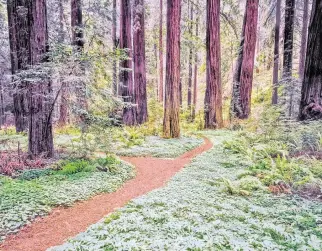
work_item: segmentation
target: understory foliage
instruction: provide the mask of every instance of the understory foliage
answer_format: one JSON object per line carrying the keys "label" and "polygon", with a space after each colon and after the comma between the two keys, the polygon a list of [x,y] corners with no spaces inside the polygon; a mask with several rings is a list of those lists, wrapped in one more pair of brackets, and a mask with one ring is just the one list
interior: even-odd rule
{"label": "understory foliage", "polygon": [[[246,126],[246,130],[239,133],[235,139],[224,142],[224,147],[228,153],[240,154],[241,158],[238,164],[245,166],[245,171],[239,175],[239,179],[243,179],[252,177],[266,186],[274,193],[284,193],[299,192],[303,189],[306,189],[308,184],[314,187],[313,195],[322,200],[321,160],[322,141],[321,134],[322,136],[321,122],[300,123],[295,121],[284,121],[280,119],[280,112],[272,108],[266,110],[258,123],[252,121]],[[316,193],[316,189],[321,191]]]}
{"label": "understory foliage", "polygon": [[70,206],[77,201],[86,200],[95,195],[101,193],[110,193],[117,190],[126,180],[133,178],[135,174],[133,167],[121,161],[112,155],[93,160],[64,160],[57,162],[50,167],[52,168],[25,170],[17,173],[15,179],[0,175],[0,241],[4,239],[8,234],[15,233],[22,227],[31,222],[37,217],[46,215],[50,212],[52,208],[59,206]]}
{"label": "understory foliage", "polygon": [[[231,152],[227,155],[227,143],[239,135],[236,133],[225,131],[206,132],[206,136],[212,140],[214,147],[209,151],[199,156],[183,170],[176,175],[165,187],[133,200],[126,206],[109,215],[98,223],[93,225],[85,232],[78,235],[61,246],[50,248],[49,251],[96,250],[258,250],[322,250],[322,235],[321,220],[322,208],[319,202],[307,200],[295,195],[284,195],[278,197],[268,192],[257,178],[250,176],[240,179],[239,175],[245,171],[245,165],[240,165],[241,154]],[[240,196],[235,190],[235,183],[239,183],[238,190],[252,192],[252,197]],[[245,162],[249,163],[246,158]]]}

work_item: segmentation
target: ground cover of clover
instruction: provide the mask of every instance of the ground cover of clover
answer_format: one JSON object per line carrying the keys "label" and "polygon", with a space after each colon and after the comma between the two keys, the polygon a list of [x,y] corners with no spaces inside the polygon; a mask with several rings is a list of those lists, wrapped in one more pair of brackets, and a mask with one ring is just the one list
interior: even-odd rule
{"label": "ground cover of clover", "polygon": [[179,156],[190,150],[194,149],[203,143],[203,139],[194,137],[182,137],[178,139],[164,139],[157,136],[148,136],[143,143],[139,145],[135,145],[129,148],[123,148],[117,151],[117,154],[123,156],[143,157],[148,156],[160,158],[174,158]]}
{"label": "ground cover of clover", "polygon": [[38,216],[42,216],[48,214],[53,207],[62,206],[70,206],[77,201],[85,200],[97,194],[105,192],[109,193],[116,190],[127,180],[134,177],[135,173],[133,167],[121,161],[115,170],[111,172],[88,171],[66,174],[59,172],[55,172],[49,171],[48,176],[45,170],[35,170],[27,173],[23,179],[14,179],[0,175],[0,242],[4,239],[6,235],[17,232],[23,226],[31,222]]}
{"label": "ground cover of clover", "polygon": [[211,250],[322,250],[322,207],[320,202],[303,199],[294,195],[275,196],[269,193],[258,184],[246,183],[240,184],[240,188],[251,191],[251,196],[242,196],[238,194],[229,192],[229,186],[226,181],[241,182],[238,178],[239,174],[244,172],[245,166],[238,164],[243,156],[224,151],[223,142],[232,138],[234,134],[225,132],[209,132],[205,135],[210,138],[214,144],[213,149],[199,156],[189,165],[179,173],[163,188],[156,190],[134,200],[124,207],[112,214],[61,246],[50,248],[49,251],[86,250]]}

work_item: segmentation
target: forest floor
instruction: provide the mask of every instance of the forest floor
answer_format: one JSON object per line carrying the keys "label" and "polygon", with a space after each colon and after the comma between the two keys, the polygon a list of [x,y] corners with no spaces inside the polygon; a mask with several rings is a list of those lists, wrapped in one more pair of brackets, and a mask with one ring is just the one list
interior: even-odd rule
{"label": "forest floor", "polygon": [[319,201],[304,199],[295,194],[282,193],[278,195],[273,194],[254,177],[239,178],[247,169],[245,162],[247,156],[225,150],[225,142],[232,139],[236,134],[226,131],[204,132],[214,145],[213,148],[197,157],[181,171],[175,175],[165,187],[153,191],[133,200],[125,206],[90,227],[84,232],[71,239],[63,245],[51,248],[50,251],[85,250],[91,251],[102,250],[322,250],[322,207]]}
{"label": "forest floor", "polygon": [[[91,224],[95,223],[107,214],[114,211],[116,208],[124,206],[127,202],[156,188],[163,186],[165,182],[188,163],[197,155],[211,148],[212,144],[209,140],[205,140],[204,144],[190,151],[175,159],[164,159],[149,157],[122,157],[123,161],[133,164],[136,168],[136,174],[135,178],[127,182],[119,189],[115,192],[96,196],[84,202],[78,203],[68,208],[61,207],[51,211],[50,215],[46,217],[37,219],[34,223],[24,228],[16,235],[12,235],[5,241],[1,247],[4,250],[25,251],[30,250],[34,251],[39,250],[43,250],[51,246],[62,244],[68,238],[85,230]],[[182,149],[191,148],[190,141],[186,138],[174,141],[175,140],[165,141],[167,140],[153,138],[153,142],[159,142],[151,146],[149,140],[144,144],[133,149],[133,153],[128,155],[151,155],[159,149],[158,147],[168,145],[167,150],[158,151],[161,156],[175,156],[178,152],[182,153]],[[195,139],[199,146],[200,139]],[[137,149],[141,150],[136,154]],[[110,181],[106,180],[107,184]],[[9,216],[4,214],[4,217]]]}

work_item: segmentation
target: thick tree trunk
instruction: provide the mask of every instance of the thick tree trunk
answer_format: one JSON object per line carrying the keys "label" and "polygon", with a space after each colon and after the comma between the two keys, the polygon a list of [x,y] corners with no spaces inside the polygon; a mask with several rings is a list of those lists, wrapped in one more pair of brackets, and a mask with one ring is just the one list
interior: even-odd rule
{"label": "thick tree trunk", "polygon": [[[30,106],[29,119],[29,135],[28,139],[29,145],[28,147],[30,156],[35,157],[42,155],[46,157],[52,157],[54,152],[52,126],[52,119],[51,117],[53,105],[52,94],[52,88],[50,78],[35,82],[30,82],[28,88],[29,108]],[[29,2],[28,17],[30,28],[30,53],[31,65],[36,65],[45,61],[45,54],[48,50],[48,38],[46,4],[46,0],[34,0]]]}
{"label": "thick tree trunk", "polygon": [[303,19],[303,23],[301,37],[301,47],[300,52],[299,71],[299,76],[302,81],[303,79],[305,67],[305,60],[306,52],[307,40],[308,30],[309,12],[309,1],[307,0],[308,1],[304,1]]}
{"label": "thick tree trunk", "polygon": [[[193,47],[192,42],[190,42],[189,55],[189,63],[188,61],[189,66],[188,81],[188,92],[187,99],[188,109],[190,114],[190,118],[191,120],[192,109],[191,111],[192,105],[192,86],[193,68]],[[189,34],[192,39],[193,33],[193,17],[194,11],[193,4],[191,4],[190,9],[190,15]]]}
{"label": "thick tree trunk", "polygon": [[273,78],[273,87],[272,104],[275,105],[277,104],[278,100],[278,91],[279,73],[278,75],[279,69],[279,51],[280,33],[281,13],[281,0],[277,0],[276,5],[276,16],[275,31],[275,35],[274,54],[274,59]]}
{"label": "thick tree trunk", "polygon": [[180,95],[179,91],[180,85],[180,32],[181,6],[181,0],[167,0],[167,46],[166,77],[165,100],[164,116],[163,129],[164,137],[169,138],[175,138],[180,136],[179,110],[180,110]]}
{"label": "thick tree trunk", "polygon": [[[197,100],[198,94],[197,96],[198,87],[197,89],[198,79],[198,49],[196,46],[195,51],[194,68],[194,72],[193,91],[193,98],[192,117],[192,121],[195,119],[196,113]],[[195,36],[198,37],[199,35],[199,23],[200,19],[199,16],[199,12],[197,12],[196,15],[196,27]],[[197,1],[197,6],[199,6],[199,1]]]}
{"label": "thick tree trunk", "polygon": [[[29,47],[29,38],[30,28],[28,24],[28,4],[26,1],[18,0],[12,0],[7,3],[8,18],[9,32],[10,50],[11,60],[11,71],[13,76],[23,70],[27,69],[30,62]],[[13,97],[14,110],[16,130],[17,132],[21,132],[27,129],[28,125],[28,111],[27,88],[26,83],[20,82],[15,85]]]}
{"label": "thick tree trunk", "polygon": [[301,98],[299,120],[316,119],[322,119],[322,1],[318,0],[314,0],[313,2],[311,20],[308,37],[308,42],[306,58],[305,71],[303,83],[302,88],[302,94]]}
{"label": "thick tree trunk", "polygon": [[237,61],[236,70],[234,77],[234,82],[233,95],[232,100],[231,115],[240,119],[245,119],[249,117],[251,108],[251,97],[253,77],[254,59],[255,55],[256,43],[256,35],[258,16],[258,0],[247,0],[245,17],[244,19],[243,36]]}
{"label": "thick tree trunk", "polygon": [[131,5],[130,0],[121,0],[120,3],[121,8],[120,13],[120,44],[119,42],[120,49],[126,49],[128,52],[128,56],[129,58],[120,62],[119,90],[119,94],[123,97],[124,104],[123,115],[123,123],[126,125],[134,125],[137,123],[136,118],[136,110],[134,104],[134,90],[132,72],[132,42],[131,9]]}
{"label": "thick tree trunk", "polygon": [[222,108],[222,97],[221,74],[221,63],[220,30],[220,0],[207,0],[207,36],[206,40],[207,54],[207,80],[205,99],[205,129],[214,129],[223,127]]}
{"label": "thick tree trunk", "polygon": [[135,94],[135,100],[137,107],[137,123],[142,124],[146,122],[148,117],[147,105],[146,78],[146,67],[145,44],[145,9],[144,0],[134,0],[133,16],[133,26],[134,64],[134,72]]}
{"label": "thick tree trunk", "polygon": [[5,122],[4,113],[4,105],[3,90],[3,84],[1,80],[0,83],[0,130],[2,126]]}
{"label": "thick tree trunk", "polygon": [[159,100],[162,104],[164,101],[164,84],[163,77],[164,79],[163,70],[164,72],[163,67],[163,0],[160,0],[160,10],[159,36]]}
{"label": "thick tree trunk", "polygon": [[113,81],[113,92],[114,96],[117,96],[117,90],[118,86],[117,77],[117,61],[116,57],[117,41],[117,34],[116,36],[117,30],[116,28],[117,24],[117,1],[115,0],[113,0],[113,4],[112,23],[112,33],[113,51],[114,52],[113,59]]}
{"label": "thick tree trunk", "polygon": [[284,40],[284,48],[283,69],[283,77],[285,80],[289,80],[291,78],[292,74],[293,51],[293,44],[294,24],[295,0],[286,0],[285,5],[285,19]]}

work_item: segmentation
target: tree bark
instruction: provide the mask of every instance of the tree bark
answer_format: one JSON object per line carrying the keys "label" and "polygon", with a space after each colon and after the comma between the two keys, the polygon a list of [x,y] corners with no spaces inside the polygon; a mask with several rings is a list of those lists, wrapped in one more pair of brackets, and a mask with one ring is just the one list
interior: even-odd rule
{"label": "tree bark", "polygon": [[[198,88],[197,89],[198,83],[198,48],[196,45],[195,52],[194,67],[194,71],[193,90],[193,97],[192,116],[192,121],[194,121],[196,115],[196,111],[198,92],[197,94]],[[200,20],[199,16],[199,12],[197,10],[196,17],[196,21],[195,19],[196,24],[196,28],[195,35],[197,39],[199,36],[199,24]],[[199,0],[197,2],[197,6],[199,6]]]}
{"label": "tree bark", "polygon": [[165,99],[164,116],[163,129],[164,137],[169,138],[176,138],[180,136],[180,124],[179,120],[180,100],[179,92],[180,84],[180,30],[181,8],[181,0],[167,0],[167,45],[166,78]]}
{"label": "tree bark", "polygon": [[275,31],[275,35],[274,54],[274,59],[273,78],[273,87],[272,104],[275,105],[278,103],[278,91],[279,73],[278,75],[279,69],[279,52],[280,32],[281,12],[281,0],[277,0],[276,5],[276,16]]}
{"label": "tree bark", "polygon": [[117,89],[118,85],[117,80],[117,61],[116,57],[117,41],[117,37],[116,33],[117,33],[116,29],[117,23],[117,1],[115,0],[113,0],[113,4],[112,23],[112,34],[113,52],[114,52],[113,59],[112,68],[113,66],[113,92],[114,96],[117,96]]}
{"label": "tree bark", "polygon": [[134,90],[132,72],[132,48],[131,15],[131,7],[130,0],[121,0],[120,3],[121,8],[120,11],[120,40],[119,45],[120,49],[127,50],[127,55],[129,58],[121,61],[120,64],[119,89],[120,93],[119,93],[122,97],[124,102],[123,115],[123,123],[126,125],[134,125],[137,123],[136,118],[136,110],[134,105]]}
{"label": "tree bark", "polygon": [[[30,46],[29,41],[30,28],[28,24],[28,5],[26,1],[20,0],[12,0],[7,3],[8,20],[9,30],[10,53],[11,59],[11,70],[14,80],[16,80],[14,75],[18,73],[22,70],[26,70],[30,62],[29,47]],[[18,81],[14,89],[13,99],[16,131],[21,132],[26,130],[28,126],[28,111],[27,88],[26,84],[22,81]]]}
{"label": "tree bark", "polygon": [[146,122],[148,118],[147,101],[146,82],[146,67],[145,44],[145,9],[144,0],[135,0],[133,12],[134,16],[133,22],[133,26],[134,64],[134,72],[135,94],[135,100],[137,107],[137,123],[142,124]]}
{"label": "tree bark", "polygon": [[301,100],[300,105],[300,111],[299,118],[300,120],[317,119],[322,119],[322,1],[318,0],[314,0],[313,3],[312,10],[311,19],[308,36],[308,42],[306,58],[304,79],[303,79]]}
{"label": "tree bark", "polygon": [[[51,81],[47,78],[42,80],[38,80],[34,82],[30,82],[28,86],[28,94],[30,110],[29,115],[29,128],[28,143],[29,141],[28,149],[31,157],[43,156],[48,157],[52,157],[54,152],[52,126],[52,108],[53,104],[52,99],[52,88]],[[46,0],[34,0],[29,2],[28,11],[28,19],[30,27],[30,53],[31,65],[36,65],[47,61],[45,53],[48,52],[48,32],[47,25]]]}
{"label": "tree bark", "polygon": [[4,105],[3,90],[3,83],[0,79],[0,130],[2,126],[5,122],[4,113]]}
{"label": "tree bark", "polygon": [[290,79],[292,75],[293,50],[293,42],[294,26],[295,0],[286,0],[285,5],[285,19],[284,40],[284,48],[283,69],[283,78],[286,79]]}
{"label": "tree bark", "polygon": [[243,28],[241,44],[236,66],[236,70],[234,76],[234,84],[232,101],[231,110],[231,116],[236,117],[240,119],[246,119],[249,117],[251,108],[251,97],[253,77],[254,59],[255,55],[256,43],[256,36],[258,16],[258,0],[247,0]]}
{"label": "tree bark", "polygon": [[159,100],[163,105],[164,101],[164,84],[163,77],[164,79],[163,73],[164,69],[163,71],[163,0],[160,0],[160,14],[159,33]]}
{"label": "tree bark", "polygon": [[221,75],[221,58],[220,35],[220,0],[207,0],[207,36],[206,40],[207,54],[207,81],[205,99],[205,129],[214,129],[223,127],[222,108],[222,98]]}
{"label": "tree bark", "polygon": [[[190,118],[191,120],[192,114],[192,86],[193,68],[193,45],[191,40],[189,47],[189,60],[188,65],[189,63],[188,84],[188,90],[187,101]],[[191,4],[190,7],[190,15],[189,34],[192,39],[193,33],[193,17],[194,11],[193,4]]]}
{"label": "tree bark", "polygon": [[303,23],[301,37],[301,47],[300,52],[299,71],[299,76],[302,81],[303,79],[305,67],[306,45],[307,46],[308,27],[309,15],[309,1],[307,0],[308,1],[304,1],[303,19]]}

